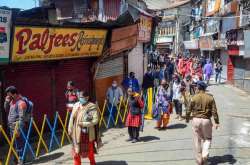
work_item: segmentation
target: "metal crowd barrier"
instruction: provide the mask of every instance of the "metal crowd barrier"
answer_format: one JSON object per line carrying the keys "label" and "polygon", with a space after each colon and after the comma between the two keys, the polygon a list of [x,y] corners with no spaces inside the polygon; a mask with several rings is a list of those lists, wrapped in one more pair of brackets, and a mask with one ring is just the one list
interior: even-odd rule
{"label": "metal crowd barrier", "polygon": [[[46,114],[43,117],[41,128],[39,129],[33,117],[30,119],[27,131],[23,130],[23,128],[19,128],[19,124],[17,122],[13,135],[9,137],[1,124],[0,126],[0,132],[3,136],[8,145],[8,152],[4,162],[0,161],[0,165],[2,164],[9,165],[11,155],[18,159],[24,160],[29,150],[33,159],[39,158],[41,151],[41,147],[43,147],[46,153],[51,152],[55,144],[59,148],[63,147],[65,140],[65,136],[69,143],[71,143],[71,139],[67,131],[67,126],[69,121],[70,113],[71,112],[67,111],[65,119],[63,120],[57,111],[53,122],[49,120]],[[125,120],[128,113],[128,99],[125,100],[122,96],[117,108],[117,113],[115,117],[112,116],[114,107],[114,99],[111,107],[109,107],[106,99],[101,110],[97,102],[97,109],[99,113],[100,118],[99,123],[99,127],[106,128],[106,129],[110,128],[111,124],[117,127],[119,120],[123,125],[125,122]],[[142,94],[145,104],[142,115],[143,123],[142,130],[144,126],[144,119],[152,119],[152,107],[154,98],[156,92],[151,88],[146,91],[146,94]],[[17,132],[20,132],[19,135],[24,141],[24,146],[23,146],[21,155],[18,154],[15,148],[15,141],[17,138]],[[32,144],[30,142],[30,136],[33,129],[38,137],[38,141],[34,148],[32,148]],[[46,125],[48,128],[50,133],[49,144],[47,144],[44,135]],[[57,136],[58,124],[62,127],[62,134],[61,139]],[[109,118],[105,119],[105,112],[108,111],[108,117]]]}

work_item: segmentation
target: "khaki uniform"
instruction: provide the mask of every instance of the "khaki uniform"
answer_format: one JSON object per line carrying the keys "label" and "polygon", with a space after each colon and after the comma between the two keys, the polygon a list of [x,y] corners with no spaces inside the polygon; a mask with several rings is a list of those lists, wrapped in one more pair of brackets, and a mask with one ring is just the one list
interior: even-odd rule
{"label": "khaki uniform", "polygon": [[210,94],[205,93],[204,91],[200,91],[200,92],[194,95],[191,99],[191,101],[188,109],[186,119],[188,123],[190,119],[191,114],[193,118],[192,125],[194,141],[195,155],[197,164],[199,165],[203,165],[203,159],[208,157],[209,153],[209,149],[211,144],[212,136],[212,126],[211,117],[213,116],[214,120],[216,124],[219,124],[219,119],[218,115],[215,101],[212,95]]}

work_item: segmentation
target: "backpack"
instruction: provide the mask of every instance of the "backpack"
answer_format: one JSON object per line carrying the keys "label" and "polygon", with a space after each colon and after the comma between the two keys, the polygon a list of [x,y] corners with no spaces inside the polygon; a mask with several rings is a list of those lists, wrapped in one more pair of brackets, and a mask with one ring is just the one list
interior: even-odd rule
{"label": "backpack", "polygon": [[[24,121],[27,122],[29,121],[32,116],[33,110],[34,105],[32,101],[31,101],[26,97],[22,97],[21,100],[25,102],[27,107],[26,111],[25,109],[24,117]],[[16,110],[18,110],[18,104],[19,100],[16,105]]]}

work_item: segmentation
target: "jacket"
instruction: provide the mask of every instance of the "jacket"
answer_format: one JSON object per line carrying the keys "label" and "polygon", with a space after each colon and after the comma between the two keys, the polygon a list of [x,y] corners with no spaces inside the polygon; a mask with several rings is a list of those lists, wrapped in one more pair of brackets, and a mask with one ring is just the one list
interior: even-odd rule
{"label": "jacket", "polygon": [[214,99],[212,95],[210,94],[208,94],[202,91],[200,91],[200,92],[194,95],[191,99],[191,101],[189,107],[187,111],[186,117],[187,123],[190,119],[190,115],[192,114],[192,117],[197,118],[211,119],[212,115],[216,124],[219,124],[219,116],[218,116],[216,104]]}
{"label": "jacket", "polygon": [[106,95],[107,98],[109,103],[112,104],[114,99],[114,104],[115,106],[118,105],[119,102],[121,97],[123,96],[123,92],[121,88],[120,87],[116,87],[116,88],[111,87],[109,88],[108,89]]}
{"label": "jacket", "polygon": [[68,132],[71,137],[73,142],[73,146],[76,153],[79,153],[80,151],[80,146],[81,132],[83,128],[87,128],[89,136],[89,141],[93,141],[95,140],[97,135],[96,134],[95,127],[98,123],[99,118],[96,105],[92,103],[87,103],[87,105],[83,106],[79,103],[81,102],[77,102],[74,106],[70,118],[68,128]]}

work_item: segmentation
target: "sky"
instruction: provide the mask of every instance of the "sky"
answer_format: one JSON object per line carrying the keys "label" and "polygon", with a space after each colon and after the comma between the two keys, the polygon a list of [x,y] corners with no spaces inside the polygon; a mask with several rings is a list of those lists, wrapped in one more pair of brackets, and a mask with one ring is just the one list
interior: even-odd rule
{"label": "sky", "polygon": [[35,7],[35,1],[36,1],[36,5],[38,6],[38,0],[5,0],[0,0],[0,6],[6,6],[12,8],[28,9]]}

